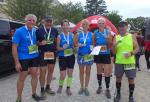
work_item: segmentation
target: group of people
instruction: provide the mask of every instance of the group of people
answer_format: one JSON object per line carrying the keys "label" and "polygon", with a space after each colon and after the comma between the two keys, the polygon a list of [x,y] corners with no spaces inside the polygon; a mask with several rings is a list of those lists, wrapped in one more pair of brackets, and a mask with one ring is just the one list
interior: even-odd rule
{"label": "group of people", "polygon": [[[121,82],[124,72],[128,78],[129,84],[129,102],[134,102],[133,94],[135,85],[134,80],[136,76],[135,60],[134,56],[138,51],[139,48],[135,36],[127,32],[128,26],[128,22],[124,21],[119,22],[119,34],[115,38],[113,42],[113,37],[110,30],[105,27],[106,22],[104,18],[100,18],[97,23],[99,28],[93,32],[89,31],[89,27],[90,23],[88,20],[83,20],[82,25],[83,31],[79,32],[78,34],[74,34],[69,31],[69,21],[66,19],[62,20],[61,25],[62,30],[59,34],[56,29],[52,27],[53,21],[53,16],[47,16],[44,18],[44,22],[42,26],[37,29],[35,27],[37,19],[35,15],[31,14],[27,14],[25,18],[25,26],[21,27],[15,31],[12,41],[13,42],[12,49],[13,57],[16,65],[16,69],[19,73],[19,77],[17,83],[17,97],[16,102],[22,102],[22,92],[24,87],[24,83],[27,76],[30,72],[31,78],[32,94],[32,98],[36,101],[38,101],[46,99],[46,93],[51,95],[55,95],[56,93],[51,87],[51,82],[53,77],[53,73],[56,61],[56,57],[58,56],[59,66],[60,72],[59,85],[57,93],[61,95],[64,84],[65,78],[67,82],[66,93],[68,96],[72,95],[71,86],[72,86],[74,65],[75,65],[75,51],[78,47],[77,54],[77,62],[79,66],[79,70],[80,88],[78,93],[81,95],[84,94],[89,97],[90,93],[88,87],[90,79],[91,67],[93,63],[96,63],[97,71],[97,75],[98,87],[95,93],[100,94],[102,91],[102,78],[104,73],[106,87],[106,91],[105,93],[107,98],[109,99],[111,98],[111,94],[109,89],[112,72],[111,51],[115,56],[115,64],[116,86],[116,94],[114,98],[114,102],[119,102],[121,97]],[[38,80],[38,76],[37,72],[40,67],[40,75],[39,79],[41,90],[41,96],[36,95],[36,91]],[[98,55],[91,55],[92,49],[97,46],[100,46],[100,51]]]}

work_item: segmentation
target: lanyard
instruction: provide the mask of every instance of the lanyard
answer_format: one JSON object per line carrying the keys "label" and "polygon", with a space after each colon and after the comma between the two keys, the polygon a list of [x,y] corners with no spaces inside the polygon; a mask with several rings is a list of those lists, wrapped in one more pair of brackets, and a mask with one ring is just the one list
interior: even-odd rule
{"label": "lanyard", "polygon": [[47,39],[48,40],[49,40],[51,32],[51,28],[50,28],[48,33],[47,30],[45,26],[44,25],[44,29],[47,34],[48,34]]}
{"label": "lanyard", "polygon": [[33,44],[33,30],[32,28],[32,33],[31,35],[26,25],[25,27],[28,33],[30,40],[32,46]]}
{"label": "lanyard", "polygon": [[107,36],[106,29],[104,29],[104,33],[100,32],[100,34],[104,36],[106,39]]}
{"label": "lanyard", "polygon": [[66,37],[64,33],[63,34],[64,38],[68,45],[69,45],[69,33],[68,31],[67,38]]}
{"label": "lanyard", "polygon": [[85,32],[86,36],[84,36],[84,32],[82,32],[83,34],[83,40],[85,45],[86,43],[86,42],[88,35],[88,31],[87,34]]}

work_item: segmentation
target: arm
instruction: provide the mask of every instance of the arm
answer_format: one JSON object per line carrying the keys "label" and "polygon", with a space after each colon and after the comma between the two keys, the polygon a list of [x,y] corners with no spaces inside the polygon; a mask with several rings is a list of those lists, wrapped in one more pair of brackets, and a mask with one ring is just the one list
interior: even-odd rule
{"label": "arm", "polygon": [[18,49],[17,51],[18,47],[18,46],[21,40],[21,34],[20,36],[21,32],[18,30],[17,29],[13,37],[12,42],[13,42],[12,47],[12,54],[15,64],[16,71],[21,72],[22,68],[21,69],[21,65],[18,58]]}
{"label": "arm", "polygon": [[117,45],[122,41],[116,41],[116,37],[115,36],[113,43],[113,45],[112,50],[115,55],[117,52]]}
{"label": "arm", "polygon": [[73,43],[74,47],[77,47],[78,45],[78,38],[77,40],[78,36],[77,34],[73,36]]}
{"label": "arm", "polygon": [[58,45],[60,45],[60,36],[58,36],[57,39],[57,50],[60,51],[65,50],[65,48],[62,48]]}
{"label": "arm", "polygon": [[18,58],[18,54],[17,50],[18,46],[17,44],[13,44],[12,47],[12,55],[15,62],[15,65],[16,71],[21,72],[22,68],[21,69],[21,65]]}
{"label": "arm", "polygon": [[134,55],[138,53],[139,49],[139,48],[136,37],[135,35],[132,35],[133,41],[133,47],[134,49],[132,53],[131,51],[131,55]]}
{"label": "arm", "polygon": [[94,47],[96,44],[95,35],[93,32],[92,37],[92,41]]}
{"label": "arm", "polygon": [[18,45],[16,44],[12,44],[12,55],[14,59],[15,63],[15,64],[19,63],[18,56],[18,52],[17,51]]}
{"label": "arm", "polygon": [[38,29],[36,32],[37,44],[38,46],[42,45],[46,45],[47,43],[47,41],[43,38],[42,37],[40,34],[41,34],[40,30]]}
{"label": "arm", "polygon": [[112,39],[113,37],[110,31],[109,30],[108,41],[109,45],[112,45],[113,43]]}

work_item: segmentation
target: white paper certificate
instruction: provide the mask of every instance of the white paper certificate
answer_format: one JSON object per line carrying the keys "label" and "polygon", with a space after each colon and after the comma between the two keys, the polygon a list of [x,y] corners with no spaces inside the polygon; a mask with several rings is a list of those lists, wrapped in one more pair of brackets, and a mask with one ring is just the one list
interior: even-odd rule
{"label": "white paper certificate", "polygon": [[91,55],[99,55],[100,49],[101,51],[101,46],[98,46],[94,47],[91,53]]}

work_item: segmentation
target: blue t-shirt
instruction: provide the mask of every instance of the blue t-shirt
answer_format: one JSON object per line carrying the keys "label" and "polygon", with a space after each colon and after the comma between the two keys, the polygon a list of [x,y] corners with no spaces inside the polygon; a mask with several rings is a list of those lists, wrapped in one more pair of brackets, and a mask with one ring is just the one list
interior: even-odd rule
{"label": "blue t-shirt", "polygon": [[95,34],[96,46],[106,46],[107,48],[105,52],[101,52],[101,50],[99,54],[110,54],[110,50],[108,44],[109,44],[107,38],[109,36],[109,32],[108,29],[104,29],[104,30],[105,31],[101,32],[98,30],[96,30],[94,34]]}
{"label": "blue t-shirt", "polygon": [[[51,44],[47,44],[43,46],[44,45],[39,46],[39,51],[43,53],[44,52],[50,51],[55,52],[56,52],[56,40],[58,35],[58,31],[54,28],[52,26],[51,30],[50,37],[48,38],[53,40],[53,43]],[[49,33],[49,29],[45,29],[48,31],[46,32],[45,30],[43,26],[41,27],[36,31],[37,41],[42,42],[43,40],[47,40],[48,34],[46,33]]]}
{"label": "blue t-shirt", "polygon": [[[73,36],[71,32],[70,31],[68,35],[67,33],[67,36],[63,36],[65,35],[62,33],[59,34],[60,40],[60,45],[58,45],[62,48],[66,43],[68,46],[67,45],[67,49],[73,48]],[[58,51],[58,56],[60,56],[64,57],[64,51]],[[69,34],[69,45],[68,45],[66,40],[67,40],[68,37]]]}
{"label": "blue t-shirt", "polygon": [[[29,48],[27,47],[31,46],[31,41],[32,40],[33,41],[33,45],[36,45],[37,41],[36,43],[36,29],[34,28],[32,28],[32,30],[28,30],[27,31],[26,26],[22,26],[24,27],[21,27],[14,32],[16,33],[14,33],[12,41],[13,43],[18,45],[18,49],[16,50],[18,50],[18,54],[19,60],[30,59],[38,57],[38,53],[30,54],[29,53]],[[32,31],[33,29],[33,34],[32,36]],[[29,33],[27,32],[29,31]],[[30,37],[31,39],[30,41]]]}
{"label": "blue t-shirt", "polygon": [[[85,41],[86,46],[80,47],[79,46],[78,53],[80,55],[84,55],[92,53],[91,52],[90,46],[93,44],[92,41],[92,32],[88,32],[88,34],[84,34],[84,36],[82,32],[80,32],[78,36],[78,43],[83,44],[84,44],[84,39],[86,42]],[[86,37],[86,41],[85,39]]]}

